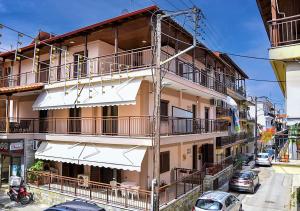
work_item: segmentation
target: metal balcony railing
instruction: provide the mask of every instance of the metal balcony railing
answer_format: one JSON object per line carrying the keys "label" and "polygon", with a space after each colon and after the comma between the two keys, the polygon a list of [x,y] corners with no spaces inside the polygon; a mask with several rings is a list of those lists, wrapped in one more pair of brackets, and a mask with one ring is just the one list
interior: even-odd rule
{"label": "metal balcony railing", "polygon": [[216,140],[216,147],[218,148],[222,148],[222,147],[230,145],[236,143],[237,141],[249,139],[247,138],[252,137],[254,136],[250,134],[252,133],[241,132],[241,133],[236,134],[228,136],[221,137],[217,137]]}
{"label": "metal balcony railing", "polygon": [[[153,126],[154,118],[151,116],[112,116],[108,117],[89,117],[67,118],[56,118],[30,119],[26,118],[10,119],[8,133],[38,133],[61,134],[70,134],[93,135],[125,136],[141,136],[145,137],[152,136],[153,132]],[[163,136],[176,135],[209,133],[227,131],[228,125],[227,121],[221,120],[184,118],[166,117],[162,117],[161,125],[160,129]],[[0,119],[0,133],[6,133],[6,119]]]}

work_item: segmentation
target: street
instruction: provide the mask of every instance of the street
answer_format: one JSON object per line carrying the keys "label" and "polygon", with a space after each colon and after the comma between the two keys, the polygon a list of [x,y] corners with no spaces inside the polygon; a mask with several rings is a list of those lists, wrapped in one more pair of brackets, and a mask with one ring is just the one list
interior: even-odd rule
{"label": "street", "polygon": [[278,171],[278,167],[256,167],[252,170],[259,172],[260,185],[256,190],[255,194],[245,193],[235,193],[242,202],[243,208],[244,211],[250,211],[254,210],[259,211],[267,211],[290,210],[289,205],[290,207],[290,195],[293,177],[293,174],[284,174]]}

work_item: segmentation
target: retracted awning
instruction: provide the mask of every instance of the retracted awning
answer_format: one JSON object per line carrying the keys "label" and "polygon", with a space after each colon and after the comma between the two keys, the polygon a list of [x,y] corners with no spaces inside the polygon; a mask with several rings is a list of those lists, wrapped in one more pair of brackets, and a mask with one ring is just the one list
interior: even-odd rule
{"label": "retracted awning", "polygon": [[236,108],[237,107],[237,103],[236,102],[232,97],[228,96],[227,95],[226,102],[227,104],[232,107]]}
{"label": "retracted awning", "polygon": [[39,148],[35,154],[35,159],[49,160],[72,163],[83,165],[96,166],[100,167],[113,168],[141,172],[141,164],[144,158],[147,147],[145,146],[106,145],[102,144],[96,144],[74,143],[67,143],[53,142],[42,142]]}
{"label": "retracted awning", "polygon": [[112,105],[131,105],[136,103],[136,96],[138,92],[142,79],[140,78],[133,78],[120,83],[116,80],[114,83],[104,84],[99,83],[95,84],[88,84],[80,85],[78,88],[75,86],[67,88],[59,88],[51,89],[47,90],[40,94],[36,100],[33,105],[33,110],[39,110],[62,109],[68,108],[81,107],[109,106]]}
{"label": "retracted awning", "polygon": [[43,141],[39,147],[35,154],[35,159],[49,160],[62,162],[78,164],[78,159],[80,155],[84,148],[84,145],[82,145],[74,143],[65,143],[51,142]]}
{"label": "retracted awning", "polygon": [[79,158],[79,164],[96,166],[103,167],[120,169],[141,172],[141,164],[144,157],[146,151],[146,147],[140,146],[122,146],[102,145],[102,146],[90,144],[85,146],[85,148]]}

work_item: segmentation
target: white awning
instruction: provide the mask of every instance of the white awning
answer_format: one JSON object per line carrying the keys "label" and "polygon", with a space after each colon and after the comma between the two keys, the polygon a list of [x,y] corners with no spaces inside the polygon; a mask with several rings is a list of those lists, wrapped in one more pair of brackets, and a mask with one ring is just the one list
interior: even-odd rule
{"label": "white awning", "polygon": [[81,107],[109,106],[112,105],[130,105],[136,103],[136,96],[140,86],[142,79],[138,78],[133,78],[121,83],[117,81],[107,84],[102,84],[100,83],[88,85],[90,84],[79,85],[78,90],[76,86],[65,88],[59,88],[51,89],[47,90],[40,94],[36,100],[33,105],[33,110],[40,110],[61,109],[68,108]]}
{"label": "white awning", "polygon": [[237,104],[235,100],[229,96],[227,96],[226,101],[226,102],[229,106],[234,107],[236,108],[237,106]]}
{"label": "white awning", "polygon": [[35,154],[35,159],[49,160],[62,162],[78,164],[78,159],[80,155],[84,148],[84,145],[73,143],[65,143],[51,142],[43,141],[39,147]]}
{"label": "white awning", "polygon": [[144,158],[147,147],[145,146],[106,145],[102,144],[87,144],[83,143],[79,144],[73,143],[47,142],[43,142],[40,146],[35,155],[35,159],[51,160],[55,161],[73,163],[81,165],[97,166],[100,167],[113,168],[141,172],[141,164]]}
{"label": "white awning", "polygon": [[103,167],[120,169],[141,172],[141,164],[144,157],[146,151],[146,147],[140,146],[124,146],[102,145],[103,146],[90,144],[85,146],[85,148],[79,158],[79,164],[96,166]]}

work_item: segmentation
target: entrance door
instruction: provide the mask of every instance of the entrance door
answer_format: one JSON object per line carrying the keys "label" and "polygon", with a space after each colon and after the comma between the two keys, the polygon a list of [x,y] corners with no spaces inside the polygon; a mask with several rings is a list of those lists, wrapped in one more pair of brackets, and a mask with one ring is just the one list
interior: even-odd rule
{"label": "entrance door", "polygon": [[121,181],[121,170],[114,169],[110,168],[106,168],[102,167],[100,169],[100,179],[101,183],[105,183],[109,184],[110,182],[111,181],[115,179],[116,181],[120,183]]}
{"label": "entrance door", "polygon": [[91,166],[90,180],[96,182],[100,182],[100,168],[96,166]]}
{"label": "entrance door", "polygon": [[203,165],[205,163],[213,163],[214,161],[214,148],[213,144],[205,144],[203,145],[202,146],[202,153],[203,157],[202,161]]}
{"label": "entrance door", "polygon": [[40,110],[39,113],[39,131],[40,133],[44,133],[48,132],[48,118],[47,120],[48,115],[48,111],[46,110]]}
{"label": "entrance door", "polygon": [[105,106],[104,108],[103,106],[102,112],[103,122],[103,126],[102,131],[103,129],[103,134],[112,135],[117,135],[118,131],[118,106]]}
{"label": "entrance door", "polygon": [[193,169],[198,169],[198,158],[197,145],[193,145],[192,150],[193,165]]}
{"label": "entrance door", "polygon": [[209,122],[209,108],[207,107],[205,107],[205,132],[209,132],[210,125]]}
{"label": "entrance door", "polygon": [[84,167],[83,165],[79,165],[68,163],[63,163],[62,168],[62,176],[70,177],[75,178],[77,178],[78,174],[84,174]]}
{"label": "entrance door", "polygon": [[81,109],[79,108],[71,108],[69,111],[69,118],[70,116],[69,123],[69,133],[78,134],[82,133],[81,132]]}

